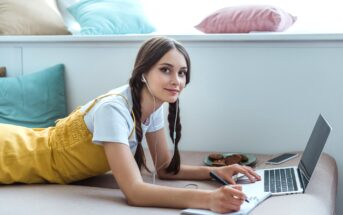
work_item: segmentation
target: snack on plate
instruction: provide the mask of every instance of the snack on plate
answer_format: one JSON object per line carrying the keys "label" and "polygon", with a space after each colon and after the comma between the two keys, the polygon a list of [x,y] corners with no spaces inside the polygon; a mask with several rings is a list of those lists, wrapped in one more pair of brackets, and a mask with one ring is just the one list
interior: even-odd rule
{"label": "snack on plate", "polygon": [[212,153],[208,155],[209,160],[213,161],[220,160],[224,159],[224,156],[222,154],[216,153]]}
{"label": "snack on plate", "polygon": [[224,166],[228,165],[237,164],[243,163],[248,161],[248,157],[246,155],[242,154],[233,154],[226,156],[224,155],[226,154],[216,153],[212,153],[208,155],[208,160],[212,163],[209,165],[216,166]]}
{"label": "snack on plate", "polygon": [[212,162],[212,166],[218,166],[216,167],[222,166],[226,166],[226,164],[225,159],[217,159],[219,160],[215,160]]}
{"label": "snack on plate", "polygon": [[242,156],[239,154],[235,154],[225,157],[225,164],[228,165],[237,164],[241,162],[242,160]]}

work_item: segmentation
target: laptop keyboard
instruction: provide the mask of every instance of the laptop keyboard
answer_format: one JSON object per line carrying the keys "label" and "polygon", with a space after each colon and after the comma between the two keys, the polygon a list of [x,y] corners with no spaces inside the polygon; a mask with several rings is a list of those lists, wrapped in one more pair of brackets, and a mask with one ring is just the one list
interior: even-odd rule
{"label": "laptop keyboard", "polygon": [[281,169],[275,169],[265,170],[264,173],[264,188],[265,192],[277,193],[281,192],[296,191],[298,190],[295,177],[295,173],[293,168],[283,168]]}

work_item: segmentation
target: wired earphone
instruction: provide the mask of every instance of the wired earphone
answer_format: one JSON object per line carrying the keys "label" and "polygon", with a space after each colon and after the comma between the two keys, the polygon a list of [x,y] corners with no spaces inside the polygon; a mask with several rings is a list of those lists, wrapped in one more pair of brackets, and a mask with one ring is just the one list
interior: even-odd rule
{"label": "wired earphone", "polygon": [[[156,172],[161,168],[165,165],[163,164],[159,167],[156,166],[157,162],[157,156],[158,156],[156,152],[157,148],[156,149],[157,144],[157,140],[156,139],[154,144],[155,156],[153,163],[154,161],[155,171],[151,174],[153,174],[153,184],[155,184],[156,176]],[[176,101],[176,114],[174,123],[173,136],[173,140],[172,140],[175,146],[176,134],[176,126],[178,114],[179,109],[178,98]],[[142,75],[142,82],[145,83],[149,92],[153,98],[154,103],[153,106],[153,110],[155,113],[156,108],[155,104],[156,106],[155,96],[153,95],[147,80],[145,78],[143,74]],[[193,183],[189,183],[189,184],[184,185],[184,188],[198,189],[198,184]],[[154,115],[152,115],[152,121],[153,125],[152,125],[154,128],[154,118],[153,120]]]}
{"label": "wired earphone", "polygon": [[[156,166],[157,162],[157,154],[156,152],[157,148],[156,149],[157,144],[157,140],[155,140],[154,148],[155,152],[155,157],[154,162],[155,170],[153,173],[153,184],[155,184],[156,172],[161,168],[165,165],[163,164],[159,167]],[[157,111],[156,110],[156,101],[155,97],[152,92],[147,80],[145,78],[143,74],[142,75],[141,79],[143,83],[145,83],[149,92],[153,98],[153,112]],[[175,146],[176,132],[176,126],[178,114],[179,104],[178,106],[178,101],[177,99],[176,110],[176,114],[174,123],[173,136],[173,140],[172,140]],[[154,128],[154,118],[153,120],[154,115],[152,113],[152,120],[151,120],[153,124],[152,125]]]}

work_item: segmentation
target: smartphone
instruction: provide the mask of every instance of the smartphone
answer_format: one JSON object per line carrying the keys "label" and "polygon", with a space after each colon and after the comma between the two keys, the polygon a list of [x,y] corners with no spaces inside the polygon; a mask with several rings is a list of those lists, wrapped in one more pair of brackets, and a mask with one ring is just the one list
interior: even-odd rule
{"label": "smartphone", "polygon": [[296,153],[284,153],[280,155],[271,159],[266,161],[266,164],[271,164],[275,165],[280,164],[289,160],[298,156],[298,154]]}

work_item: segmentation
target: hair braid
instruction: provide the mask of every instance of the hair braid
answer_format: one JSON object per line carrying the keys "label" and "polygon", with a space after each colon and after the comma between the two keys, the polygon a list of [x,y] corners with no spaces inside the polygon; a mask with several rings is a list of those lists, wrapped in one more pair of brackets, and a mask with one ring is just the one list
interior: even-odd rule
{"label": "hair braid", "polygon": [[[173,141],[174,145],[174,154],[170,163],[166,170],[169,173],[174,172],[172,173],[176,174],[179,172],[180,168],[180,155],[178,147],[178,144],[181,138],[181,129],[182,127],[180,121],[180,110],[176,110],[179,109],[179,100],[178,100],[174,103],[169,103],[169,112],[168,116],[169,128],[169,132],[170,136]],[[175,133],[175,141],[174,138],[174,131]],[[175,119],[176,121],[176,127],[175,124]]]}
{"label": "hair braid", "polygon": [[149,173],[150,171],[146,165],[146,161],[144,152],[142,144],[142,139],[143,137],[141,125],[141,113],[140,94],[140,90],[137,88],[131,88],[132,92],[132,96],[133,106],[132,110],[136,120],[135,130],[137,142],[138,142],[135,154],[134,156],[137,164],[140,170],[141,170],[142,164],[145,168]]}

